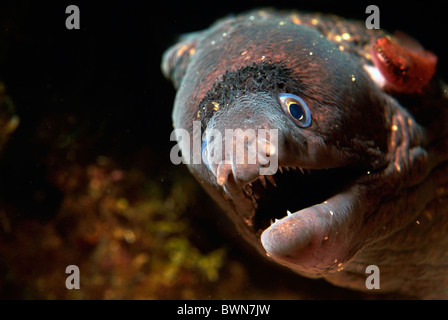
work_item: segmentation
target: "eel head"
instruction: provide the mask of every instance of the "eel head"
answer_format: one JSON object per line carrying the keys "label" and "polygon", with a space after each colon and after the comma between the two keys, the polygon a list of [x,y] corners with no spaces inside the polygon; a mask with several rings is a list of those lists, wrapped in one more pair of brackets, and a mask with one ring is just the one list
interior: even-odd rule
{"label": "eel head", "polygon": [[195,120],[203,135],[198,147],[193,147],[193,139],[179,141],[181,149],[192,158],[201,159],[201,164],[188,161],[190,171],[235,223],[241,235],[263,253],[281,264],[309,277],[320,277],[341,270],[361,248],[382,237],[380,224],[388,219],[387,213],[378,214],[380,201],[416,177],[410,173],[415,158],[424,161],[424,155],[417,153],[408,155],[413,146],[421,143],[421,129],[404,108],[382,91],[371,78],[359,59],[344,51],[312,27],[288,23],[281,24],[274,19],[257,18],[245,23],[223,20],[207,31],[189,36],[165,54],[163,68],[167,76],[172,78],[178,88],[173,115],[174,125],[193,133]]}

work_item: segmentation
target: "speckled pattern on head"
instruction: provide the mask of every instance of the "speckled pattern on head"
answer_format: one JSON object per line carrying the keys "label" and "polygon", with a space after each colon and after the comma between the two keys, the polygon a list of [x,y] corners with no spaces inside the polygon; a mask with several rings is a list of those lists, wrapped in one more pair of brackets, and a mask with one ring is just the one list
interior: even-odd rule
{"label": "speckled pattern on head", "polygon": [[[278,157],[278,169],[276,175],[259,175],[260,164],[236,163],[232,152],[224,151],[222,156],[231,164],[188,164],[189,170],[235,224],[241,236],[263,255],[307,277],[322,277],[334,284],[358,290],[366,290],[366,266],[377,265],[380,271],[380,293],[395,292],[418,298],[448,298],[448,126],[448,89],[436,72],[437,57],[403,35],[391,35],[381,30],[367,30],[363,22],[347,20],[331,15],[269,10],[257,10],[220,20],[207,29],[181,37],[178,43],[165,52],[161,68],[177,89],[173,113],[174,127],[184,129],[193,134],[193,121],[200,121],[202,130],[215,129],[224,134],[226,129],[278,129],[278,143],[268,151]],[[310,125],[301,127],[297,119],[306,110],[311,116]],[[290,104],[286,105],[282,93],[298,98],[294,102],[294,114],[289,113]],[[181,149],[191,148],[190,141],[179,141]],[[250,152],[250,140],[245,148]]]}

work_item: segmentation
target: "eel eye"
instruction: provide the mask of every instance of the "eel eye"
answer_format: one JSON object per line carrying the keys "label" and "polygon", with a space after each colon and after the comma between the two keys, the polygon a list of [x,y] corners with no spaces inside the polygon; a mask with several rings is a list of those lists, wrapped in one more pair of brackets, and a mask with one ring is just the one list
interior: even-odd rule
{"label": "eel eye", "polygon": [[311,126],[311,113],[305,101],[299,97],[295,95],[287,93],[279,93],[279,99],[283,109],[293,120],[298,127],[305,128]]}

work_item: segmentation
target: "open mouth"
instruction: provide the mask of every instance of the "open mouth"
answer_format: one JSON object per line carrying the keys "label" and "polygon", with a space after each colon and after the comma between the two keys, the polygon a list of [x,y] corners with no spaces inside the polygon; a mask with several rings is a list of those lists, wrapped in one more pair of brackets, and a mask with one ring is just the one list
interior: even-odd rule
{"label": "open mouth", "polygon": [[271,176],[261,176],[256,180],[244,186],[242,190],[246,197],[250,199],[255,209],[255,214],[252,221],[252,226],[255,232],[258,236],[267,228],[280,219],[293,213],[309,207],[323,202],[346,188],[355,178],[360,176],[360,168],[346,167],[326,169],[303,169],[299,167],[280,167],[276,174]]}

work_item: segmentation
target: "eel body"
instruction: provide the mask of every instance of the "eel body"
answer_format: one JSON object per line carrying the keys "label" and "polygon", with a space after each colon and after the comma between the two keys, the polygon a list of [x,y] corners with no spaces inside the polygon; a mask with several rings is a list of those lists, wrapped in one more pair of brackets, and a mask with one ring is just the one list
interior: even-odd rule
{"label": "eel body", "polygon": [[188,133],[190,138],[177,139],[185,162],[194,176],[234,223],[242,237],[268,258],[304,276],[325,279],[336,285],[366,291],[366,267],[375,264],[380,272],[380,293],[396,292],[419,298],[448,298],[448,89],[437,72],[437,57],[408,36],[398,33],[390,34],[383,30],[368,30],[363,22],[347,20],[331,15],[269,10],[257,10],[219,20],[208,29],[184,36],[163,55],[162,70],[177,89],[172,117],[175,128]]}

